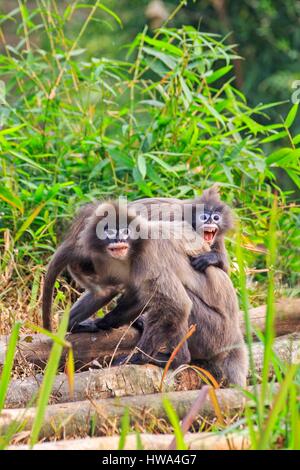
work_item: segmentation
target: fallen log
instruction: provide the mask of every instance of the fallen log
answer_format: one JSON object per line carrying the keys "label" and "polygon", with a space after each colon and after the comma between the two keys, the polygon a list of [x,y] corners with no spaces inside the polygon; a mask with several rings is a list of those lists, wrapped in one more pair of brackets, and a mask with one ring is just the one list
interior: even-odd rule
{"label": "fallen log", "polygon": [[[93,399],[150,394],[159,392],[163,369],[152,365],[138,366],[134,364],[125,366],[91,370],[77,373],[75,379],[73,396],[70,396],[68,381],[65,374],[58,375],[54,384],[51,397],[51,403],[63,403],[69,401],[80,401],[88,398]],[[38,391],[43,377],[42,373],[35,376],[11,380],[6,399],[6,408],[26,407],[28,404],[33,405],[35,397]],[[300,358],[300,334],[291,334],[276,339],[273,346],[273,350],[280,360],[289,364],[299,362]],[[193,370],[189,369],[174,376],[173,372],[169,371],[164,382],[164,391],[178,391],[198,389],[201,385],[201,380]],[[262,343],[253,343],[253,352],[256,374],[260,375],[262,369],[264,349]]]}
{"label": "fallen log", "polygon": [[[143,366],[131,365],[100,369],[91,369],[87,371],[77,373],[75,378],[73,395],[71,397],[67,376],[63,374],[58,375],[55,380],[51,395],[50,403],[59,403],[81,401],[89,398],[93,400],[103,398],[140,395],[155,393],[159,391],[163,369],[149,364]],[[6,408],[16,408],[34,404],[37,393],[43,379],[43,374],[38,374],[34,377],[27,377],[23,379],[15,379],[10,382],[5,404]],[[171,372],[167,376],[165,391],[169,391],[176,390],[176,380],[171,378]]]}
{"label": "fallen log", "polygon": [[[249,438],[245,435],[236,433],[227,435],[204,432],[202,433],[187,433],[184,438],[185,442],[190,450],[244,450],[250,447]],[[67,440],[63,440],[52,442],[47,442],[35,445],[33,450],[118,450],[120,436],[107,436],[103,437],[97,437]],[[143,450],[167,450],[174,437],[173,435],[167,434],[146,434],[144,433],[139,435]],[[129,434],[126,438],[124,450],[138,450],[136,435]],[[28,445],[12,445],[7,450],[28,450]]]}
{"label": "fallen log", "polygon": [[[65,337],[72,345],[76,369],[86,368],[94,365],[98,365],[108,364],[114,352],[116,357],[121,354],[129,354],[136,345],[140,336],[139,332],[133,328],[124,327],[108,331],[101,331],[91,334],[86,333],[74,334],[69,334]],[[43,369],[47,362],[52,346],[52,340],[44,334],[28,334],[20,338],[17,348],[16,361],[21,360],[25,360]],[[0,365],[4,363],[9,336],[5,336],[0,339]],[[64,351],[61,358],[61,366],[65,365],[65,360],[67,351]]]}
{"label": "fallen log", "polygon": [[[167,397],[175,409],[179,419],[183,419],[198,396],[199,391],[174,392],[118,398],[114,398],[50,405],[47,408],[40,434],[40,439],[53,437],[60,438],[66,438],[74,436],[86,436],[90,433],[92,421],[94,436],[107,434],[107,427],[113,425],[115,430],[126,409],[130,409],[130,416],[131,424],[141,423],[145,424],[149,419],[153,425],[153,418],[167,418],[162,398]],[[22,426],[22,431],[30,431],[36,414],[36,408],[3,409],[0,416],[0,435],[6,434],[13,424],[17,423]],[[216,393],[220,408],[224,416],[232,416],[242,413],[246,400],[250,401],[241,390],[229,389],[217,389]],[[215,416],[214,407],[208,397],[203,404],[199,417],[212,420]],[[279,386],[270,383],[269,390],[277,390]],[[264,403],[269,404],[269,398]],[[253,391],[250,386],[249,391]]]}
{"label": "fallen log", "polygon": [[[300,332],[300,298],[284,298],[275,302],[275,310],[276,314],[275,319],[275,332],[276,336],[281,336],[295,332]],[[252,328],[257,329],[263,332],[265,327],[266,311],[266,304],[249,310],[250,319]],[[241,311],[241,328],[245,334],[245,323],[243,319],[243,314]]]}
{"label": "fallen log", "polygon": [[[67,337],[68,341],[72,343],[76,369],[81,369],[89,367],[96,363],[101,365],[108,362],[114,352],[116,357],[121,354],[129,354],[137,343],[140,337],[138,331],[133,328],[124,327],[115,330],[105,331],[94,333],[69,334]],[[16,359],[20,358],[38,366],[44,368],[50,352],[53,341],[44,335],[38,334],[31,335],[27,334],[20,339],[18,346],[18,352]],[[276,313],[276,319],[275,324],[276,336],[281,336],[288,333],[296,332],[300,332],[300,299],[283,299],[275,303]],[[262,306],[250,310],[251,323],[253,328],[263,330],[264,326],[266,311],[266,306]],[[4,362],[7,343],[9,337],[5,336],[0,339],[0,366]],[[61,367],[65,362],[65,351],[61,359]],[[241,317],[241,328],[245,331],[244,321]]]}

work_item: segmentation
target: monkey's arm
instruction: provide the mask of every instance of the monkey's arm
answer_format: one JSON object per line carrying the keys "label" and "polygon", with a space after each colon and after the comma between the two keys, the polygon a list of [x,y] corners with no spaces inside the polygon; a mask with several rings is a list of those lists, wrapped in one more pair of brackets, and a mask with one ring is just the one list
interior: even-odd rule
{"label": "monkey's arm", "polygon": [[94,321],[92,320],[84,322],[87,319],[101,308],[108,303],[117,295],[118,291],[113,289],[108,290],[110,291],[104,291],[103,295],[96,295],[90,291],[85,292],[76,302],[71,309],[70,314],[68,329],[68,331],[77,332],[92,332],[97,331],[98,328],[94,326]]}

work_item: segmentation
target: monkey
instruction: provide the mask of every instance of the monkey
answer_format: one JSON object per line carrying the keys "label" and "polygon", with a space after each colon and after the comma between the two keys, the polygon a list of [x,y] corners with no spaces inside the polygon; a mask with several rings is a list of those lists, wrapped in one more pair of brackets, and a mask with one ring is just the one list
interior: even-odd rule
{"label": "monkey", "polygon": [[[183,207],[190,204],[195,209],[197,204],[201,207],[201,211],[193,210],[192,217],[192,225],[195,230],[202,231],[204,239],[210,246],[210,251],[191,259],[192,264],[195,269],[201,271],[205,271],[208,266],[216,266],[228,273],[229,267],[228,258],[225,246],[224,238],[226,233],[233,229],[234,223],[233,214],[229,206],[220,199],[219,188],[216,184],[209,188],[204,190],[202,195],[194,199],[181,200],[174,198],[146,198],[128,203],[130,207],[137,207],[141,204],[145,205],[149,210],[148,217],[153,217],[153,211],[156,204],[163,208],[168,208],[175,204]],[[160,208],[158,212],[160,215]]]}
{"label": "monkey", "polygon": [[[149,357],[160,358],[160,345],[165,345],[169,354],[185,335],[191,322],[197,325],[198,333],[182,346],[173,363],[173,367],[195,360],[209,362],[211,366],[218,370],[228,383],[245,384],[247,360],[243,339],[238,322],[238,309],[236,295],[230,280],[225,272],[213,266],[208,267],[205,274],[194,270],[190,263],[187,255],[193,256],[210,250],[208,244],[204,241],[201,246],[190,248],[188,237],[179,240],[149,239],[132,240],[127,226],[117,227],[113,233],[104,231],[106,236],[105,240],[100,240],[95,236],[97,224],[102,220],[97,214],[98,206],[92,203],[83,209],[73,224],[66,239],[57,251],[49,266],[44,285],[43,304],[43,319],[45,327],[50,327],[51,304],[54,282],[59,273],[66,265],[76,280],[87,289],[75,321],[79,321],[90,316],[90,308],[100,308],[112,299],[121,289],[126,290],[118,305],[104,317],[93,322],[93,328],[104,329],[120,326],[131,321],[146,308],[146,312],[141,339],[137,346],[138,352],[131,358],[131,362],[144,363],[149,361]],[[83,331],[90,331],[88,324],[86,329],[83,321]],[[129,209],[128,218],[133,218]],[[106,208],[102,203],[102,211]],[[150,223],[143,219],[143,223]]]}

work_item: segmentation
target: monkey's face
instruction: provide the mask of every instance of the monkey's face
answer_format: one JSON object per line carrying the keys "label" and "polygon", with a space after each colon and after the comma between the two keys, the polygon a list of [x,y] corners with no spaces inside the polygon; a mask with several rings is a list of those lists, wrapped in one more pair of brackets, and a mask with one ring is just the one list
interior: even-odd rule
{"label": "monkey's face", "polygon": [[220,230],[222,222],[222,213],[215,210],[209,210],[205,208],[203,213],[199,217],[200,225],[203,231],[203,236],[205,241],[210,245],[212,245],[217,235]]}
{"label": "monkey's face", "polygon": [[106,247],[106,250],[111,257],[115,259],[121,260],[125,260],[128,258],[130,249],[130,229],[127,227],[108,228],[107,225],[104,229],[104,233],[105,237],[103,241]]}

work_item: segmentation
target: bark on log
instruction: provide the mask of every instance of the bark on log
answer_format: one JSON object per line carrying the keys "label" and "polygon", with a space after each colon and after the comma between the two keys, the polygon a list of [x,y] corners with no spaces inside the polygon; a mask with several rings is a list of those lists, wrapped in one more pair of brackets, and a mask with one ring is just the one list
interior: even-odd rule
{"label": "bark on log", "polygon": [[[162,399],[167,395],[180,420],[184,417],[198,396],[199,391],[187,391],[183,392],[170,392],[166,394],[158,394],[118,398],[111,398],[92,401],[85,401],[51,405],[47,407],[39,438],[61,437],[66,438],[74,436],[85,436],[89,434],[91,427],[91,422],[93,422],[95,436],[107,434],[107,426],[118,424],[126,409],[130,409],[130,419],[132,424],[149,420],[153,423],[153,417],[162,418],[167,418]],[[4,409],[0,416],[0,435],[6,434],[13,423],[22,423],[22,430],[27,431],[31,430],[36,411],[36,408]],[[240,391],[232,389],[218,389],[216,393],[221,410],[224,416],[231,416],[242,412],[246,401],[245,395]],[[214,409],[208,397],[201,410],[200,416],[207,419],[215,417]],[[277,384],[270,384],[268,389],[277,390]]]}
{"label": "bark on log", "polygon": [[[68,335],[67,339],[72,343],[76,369],[86,368],[92,365],[93,361],[96,361],[102,365],[108,362],[116,348],[116,357],[121,354],[129,354],[138,342],[139,334],[134,328],[123,327],[109,332],[103,331],[97,333],[89,334],[85,333]],[[18,347],[19,357],[42,368],[45,366],[52,346],[52,342],[48,337],[38,334],[23,336],[19,342]],[[300,299],[283,299],[275,303],[276,313],[276,319],[275,324],[276,336],[281,336],[288,333],[295,332],[300,332]],[[252,327],[263,330],[266,311],[266,306],[261,306],[250,310]],[[0,338],[0,367],[4,360],[8,336]],[[65,354],[62,354],[61,365],[63,365],[65,360]],[[241,316],[241,325],[244,332],[244,322]]]}
{"label": "bark on log", "polygon": [[[202,433],[186,433],[184,439],[190,450],[244,450],[250,447],[249,437],[238,434],[219,435],[212,433],[204,432]],[[120,436],[106,436],[104,437],[98,437],[57,441],[53,442],[47,442],[35,445],[33,450],[118,450]],[[161,434],[157,435],[144,433],[139,435],[144,450],[167,450],[174,437],[173,435],[167,434]],[[124,450],[137,450],[137,442],[136,435],[129,434],[126,438]],[[23,445],[14,445],[9,447],[9,450],[27,450],[29,446]]]}
{"label": "bark on log", "polygon": [[[140,366],[132,365],[108,368],[77,373],[75,377],[74,394],[70,396],[67,376],[63,374],[58,375],[55,381],[51,397],[51,403],[63,403],[69,401],[80,401],[88,398],[93,399],[151,394],[159,392],[163,369],[150,365]],[[32,406],[42,380],[43,374],[38,374],[34,377],[28,377],[24,379],[15,379],[11,381],[6,400],[6,408],[26,407],[29,403]],[[295,363],[300,361],[300,334],[293,334],[277,338],[274,343],[273,350],[280,359],[287,363]],[[198,389],[201,385],[201,381],[195,372],[190,369],[183,372],[174,377],[173,371],[168,372],[164,384],[164,391],[178,391]],[[257,376],[261,373],[263,361],[263,345],[259,343],[253,343],[253,354]]]}

